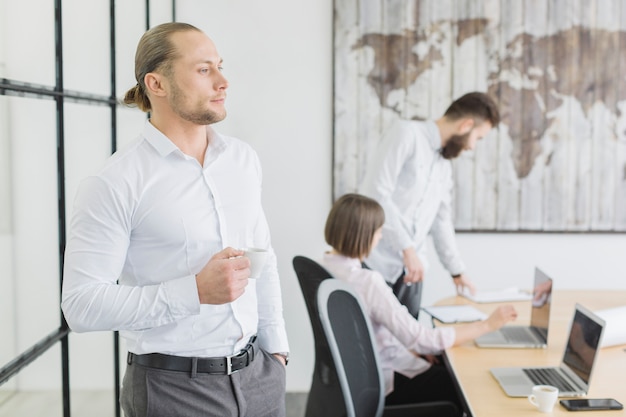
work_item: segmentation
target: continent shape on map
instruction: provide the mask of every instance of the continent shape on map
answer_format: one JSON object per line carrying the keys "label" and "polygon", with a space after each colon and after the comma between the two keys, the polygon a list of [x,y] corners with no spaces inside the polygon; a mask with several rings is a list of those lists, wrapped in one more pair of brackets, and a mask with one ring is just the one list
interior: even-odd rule
{"label": "continent shape on map", "polygon": [[[620,77],[616,86],[616,76],[621,68],[626,68],[626,55],[616,53],[621,45],[626,45],[626,32],[587,28],[576,26],[545,36],[534,36],[524,33],[518,35],[506,44],[503,57],[498,51],[490,52],[497,63],[497,72],[488,72],[488,94],[499,98],[502,111],[502,123],[507,126],[513,145],[511,156],[517,177],[524,178],[529,174],[542,150],[540,140],[553,121],[552,112],[561,106],[565,97],[571,97],[578,102],[586,118],[591,119],[590,110],[598,100],[617,118],[621,115],[618,105],[620,92],[626,93],[625,77]],[[428,41],[433,36],[445,36],[441,28],[454,28],[456,45],[460,45],[468,39],[476,36],[484,37],[488,21],[484,19],[466,19],[453,22],[447,21],[437,22],[425,30],[407,30],[400,34],[366,33],[352,47],[356,50],[369,46],[374,52],[374,64],[367,76],[367,81],[376,93],[381,106],[400,113],[399,109],[388,104],[388,96],[392,91],[401,89],[405,91],[424,73],[433,68],[433,64],[444,59],[440,45],[436,42],[428,42],[427,59],[422,59],[414,52],[419,43]]]}

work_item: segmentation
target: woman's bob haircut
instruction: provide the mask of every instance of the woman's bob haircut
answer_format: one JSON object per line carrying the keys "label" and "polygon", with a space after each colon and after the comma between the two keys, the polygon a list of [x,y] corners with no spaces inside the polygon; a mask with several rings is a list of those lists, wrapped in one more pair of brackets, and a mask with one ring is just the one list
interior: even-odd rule
{"label": "woman's bob haircut", "polygon": [[325,238],[327,243],[338,253],[345,256],[362,260],[370,254],[374,234],[384,223],[385,219],[384,210],[377,201],[362,195],[350,193],[342,196],[335,202],[328,216],[325,227]]}

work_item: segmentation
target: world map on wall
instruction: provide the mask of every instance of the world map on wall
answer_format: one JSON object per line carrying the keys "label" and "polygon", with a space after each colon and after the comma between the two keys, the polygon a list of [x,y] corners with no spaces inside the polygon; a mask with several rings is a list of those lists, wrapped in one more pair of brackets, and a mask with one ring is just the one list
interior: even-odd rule
{"label": "world map on wall", "polygon": [[[577,107],[580,113],[591,124],[598,106],[607,113],[615,126],[619,126],[618,120],[623,116],[619,106],[626,95],[626,83],[620,73],[626,72],[626,54],[619,53],[620,45],[626,45],[626,32],[587,28],[576,26],[544,36],[536,36],[526,33],[517,34],[502,47],[490,45],[485,39],[484,33],[489,23],[487,19],[480,18],[451,21],[442,21],[420,30],[404,30],[401,34],[364,33],[353,45],[353,50],[372,49],[374,57],[373,65],[367,75],[367,82],[378,98],[380,106],[399,113],[397,103],[390,99],[390,95],[399,90],[407,91],[418,79],[441,63],[445,58],[446,37],[453,33],[457,47],[469,40],[483,42],[488,57],[487,74],[488,94],[500,99],[502,124],[507,126],[513,145],[511,156],[517,178],[523,179],[528,176],[541,153],[541,139],[554,123],[559,123],[557,112],[566,102]],[[616,127],[612,133],[616,141],[626,133]],[[626,165],[624,165],[622,180],[626,180]]]}

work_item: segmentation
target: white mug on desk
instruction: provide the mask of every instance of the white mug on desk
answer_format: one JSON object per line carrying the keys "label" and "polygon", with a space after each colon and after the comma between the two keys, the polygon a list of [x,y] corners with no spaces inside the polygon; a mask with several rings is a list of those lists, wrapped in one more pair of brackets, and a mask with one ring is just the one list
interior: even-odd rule
{"label": "white mug on desk", "polygon": [[558,388],[548,385],[537,385],[532,388],[532,394],[527,397],[530,403],[537,407],[540,412],[548,413],[552,411],[555,405],[558,398]]}

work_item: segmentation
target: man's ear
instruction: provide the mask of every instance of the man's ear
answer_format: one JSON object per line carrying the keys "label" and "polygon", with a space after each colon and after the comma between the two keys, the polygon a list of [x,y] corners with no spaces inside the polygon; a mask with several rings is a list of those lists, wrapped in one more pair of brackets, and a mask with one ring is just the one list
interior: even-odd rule
{"label": "man's ear", "polygon": [[472,130],[475,126],[475,120],[472,118],[464,118],[458,121],[457,134],[462,135],[466,134]]}
{"label": "man's ear", "polygon": [[144,81],[146,88],[150,94],[156,96],[161,96],[159,97],[165,96],[166,93],[163,87],[164,78],[161,74],[150,72],[145,75]]}

